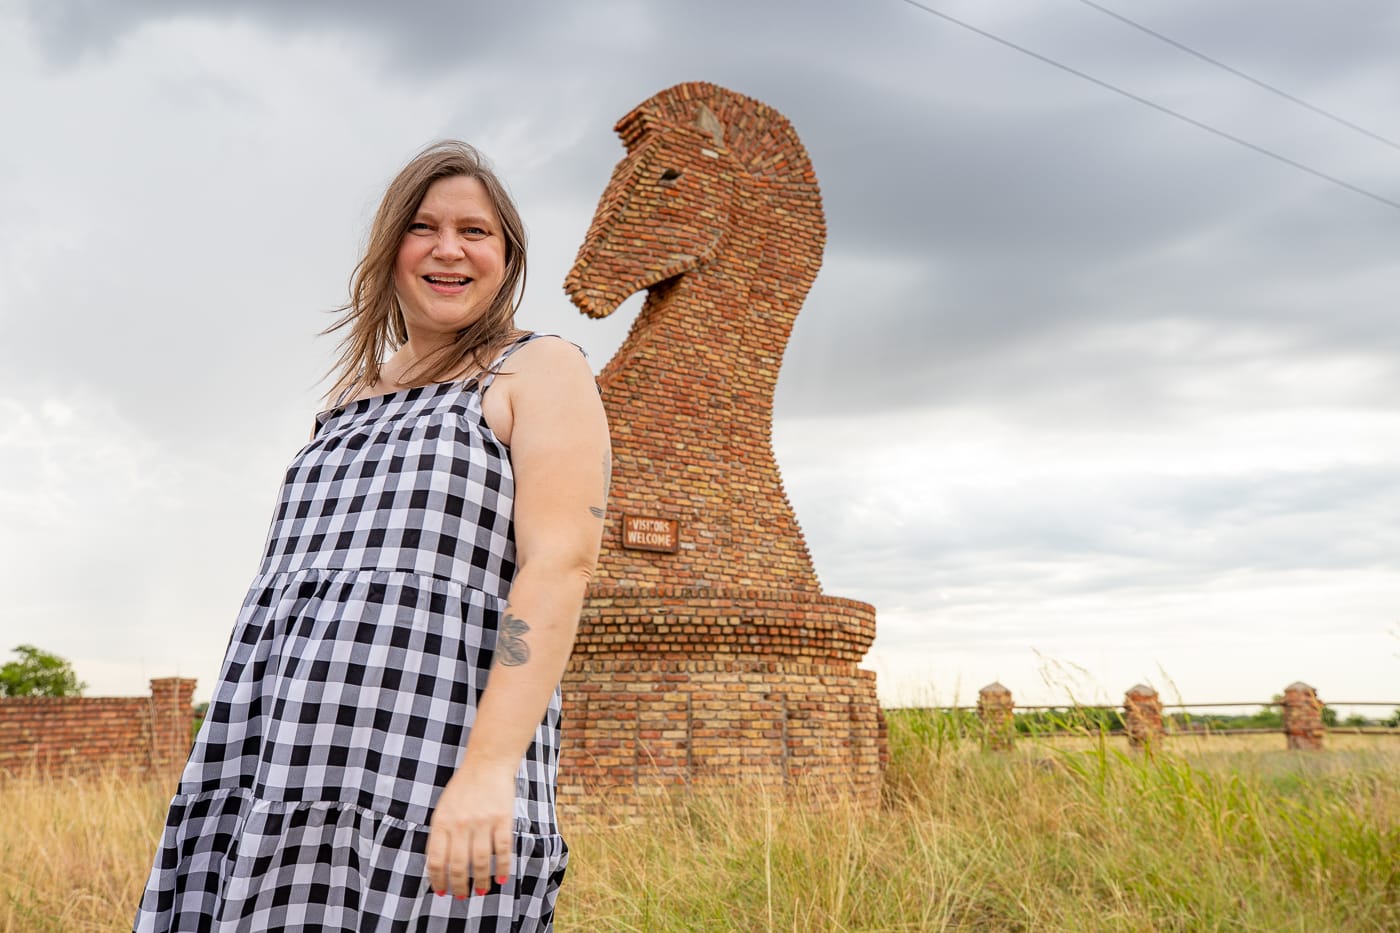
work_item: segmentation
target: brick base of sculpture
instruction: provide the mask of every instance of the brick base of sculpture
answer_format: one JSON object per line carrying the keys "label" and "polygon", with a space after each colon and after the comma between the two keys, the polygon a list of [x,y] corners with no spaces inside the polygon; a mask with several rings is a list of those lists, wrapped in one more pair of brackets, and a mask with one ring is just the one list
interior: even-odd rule
{"label": "brick base of sculpture", "polygon": [[652,97],[617,123],[628,154],[616,168],[565,288],[582,311],[597,318],[610,313],[631,294],[646,289],[648,297],[629,335],[599,379],[613,434],[612,490],[596,584],[591,588],[564,685],[566,735],[560,774],[561,805],[580,807],[606,799],[614,808],[664,787],[703,784],[818,784],[874,800],[887,753],[873,674],[857,667],[875,636],[875,613],[870,605],[823,595],[771,449],[773,390],[793,322],[819,267],[826,234],[819,190],[806,152],[785,117],[756,101],[707,83],[682,84]]}

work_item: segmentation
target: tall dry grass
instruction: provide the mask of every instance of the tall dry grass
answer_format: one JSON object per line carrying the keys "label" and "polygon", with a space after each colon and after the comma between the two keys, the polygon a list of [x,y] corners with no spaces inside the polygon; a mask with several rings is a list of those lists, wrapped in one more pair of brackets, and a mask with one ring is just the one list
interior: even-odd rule
{"label": "tall dry grass", "polygon": [[574,834],[572,874],[560,907],[560,929],[656,931],[1209,930],[1400,931],[1400,749],[1369,740],[1338,742],[1323,755],[1286,753],[1281,736],[1184,740],[1153,758],[1131,753],[1116,739],[1023,740],[1015,753],[989,756],[938,713],[891,715],[892,759],[883,806],[873,813],[848,806],[798,806],[746,792],[680,802],[635,824]]}
{"label": "tall dry grass", "polygon": [[[772,797],[754,788],[658,801],[641,819],[616,825],[570,826],[571,865],[559,903],[558,930],[575,931],[1257,930],[1400,931],[1400,740],[1332,737],[1324,754],[1286,753],[1278,736],[1176,740],[1154,758],[1129,753],[1117,740],[1094,737],[1023,740],[1012,754],[987,755],[946,716],[897,712],[890,715],[892,759],[880,808]],[[114,779],[48,780],[32,777],[0,783],[0,926],[15,931],[126,930],[163,818],[170,782]]]}
{"label": "tall dry grass", "polygon": [[34,774],[0,780],[0,929],[9,933],[65,933],[80,931],[129,930],[175,783],[176,775],[155,778],[116,774],[58,779]]}

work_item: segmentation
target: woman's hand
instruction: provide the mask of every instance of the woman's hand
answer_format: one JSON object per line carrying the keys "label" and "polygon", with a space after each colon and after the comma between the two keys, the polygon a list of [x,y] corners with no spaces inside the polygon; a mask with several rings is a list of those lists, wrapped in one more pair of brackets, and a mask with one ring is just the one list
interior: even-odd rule
{"label": "woman's hand", "polygon": [[461,899],[474,891],[482,895],[489,890],[493,881],[503,885],[510,875],[514,852],[514,808],[516,784],[516,768],[496,765],[491,767],[462,766],[445,786],[432,816],[426,852],[429,883],[438,895],[453,894]]}

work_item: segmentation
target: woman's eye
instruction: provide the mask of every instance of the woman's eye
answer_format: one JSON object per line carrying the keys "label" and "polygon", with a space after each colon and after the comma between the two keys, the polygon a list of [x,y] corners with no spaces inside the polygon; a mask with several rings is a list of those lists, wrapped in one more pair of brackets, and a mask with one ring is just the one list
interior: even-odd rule
{"label": "woman's eye", "polygon": [[408,227],[408,232],[413,233],[419,233],[419,234],[432,231],[430,225],[422,222],[413,222]]}
{"label": "woman's eye", "polygon": [[462,229],[463,235],[471,237],[482,237],[487,235],[487,231],[482,228],[476,227],[468,227]]}

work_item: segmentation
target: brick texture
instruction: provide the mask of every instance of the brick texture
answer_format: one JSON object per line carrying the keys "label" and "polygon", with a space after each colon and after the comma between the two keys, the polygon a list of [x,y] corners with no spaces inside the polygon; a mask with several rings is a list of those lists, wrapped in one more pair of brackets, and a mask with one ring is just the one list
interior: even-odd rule
{"label": "brick texture", "polygon": [[162,769],[182,764],[190,751],[194,714],[192,700],[196,680],[171,678],[152,680],[150,697],[0,698],[0,774],[13,774],[31,771],[68,774],[115,769]]}
{"label": "brick texture", "polygon": [[[870,605],[823,595],[795,514],[785,494],[771,444],[774,388],[793,322],[820,266],[826,232],[819,188],[807,154],[786,118],[758,101],[712,85],[689,82],[658,93],[625,116],[615,127],[626,147],[564,287],[583,313],[602,318],[639,289],[649,292],[631,332],[599,378],[613,434],[614,470],[601,558],[565,681],[566,744],[561,769],[561,803],[583,805],[603,798],[620,805],[661,785],[763,781],[847,786],[873,800],[887,753],[873,675],[857,668],[874,638],[875,614]],[[623,515],[676,522],[672,551],[637,550],[624,540]]]}
{"label": "brick texture", "polygon": [[1325,705],[1318,697],[1316,689],[1300,681],[1285,687],[1282,711],[1283,724],[1288,748],[1292,750],[1319,750],[1323,748],[1326,729],[1323,713]]}
{"label": "brick texture", "polygon": [[1163,707],[1158,691],[1147,685],[1137,684],[1125,692],[1123,723],[1131,748],[1151,750],[1160,747],[1165,735],[1163,716]]}
{"label": "brick texture", "polygon": [[1014,747],[1016,735],[1014,713],[1014,699],[1010,690],[997,681],[980,689],[977,704],[977,712],[983,728],[983,747],[993,751],[1008,751]]}

